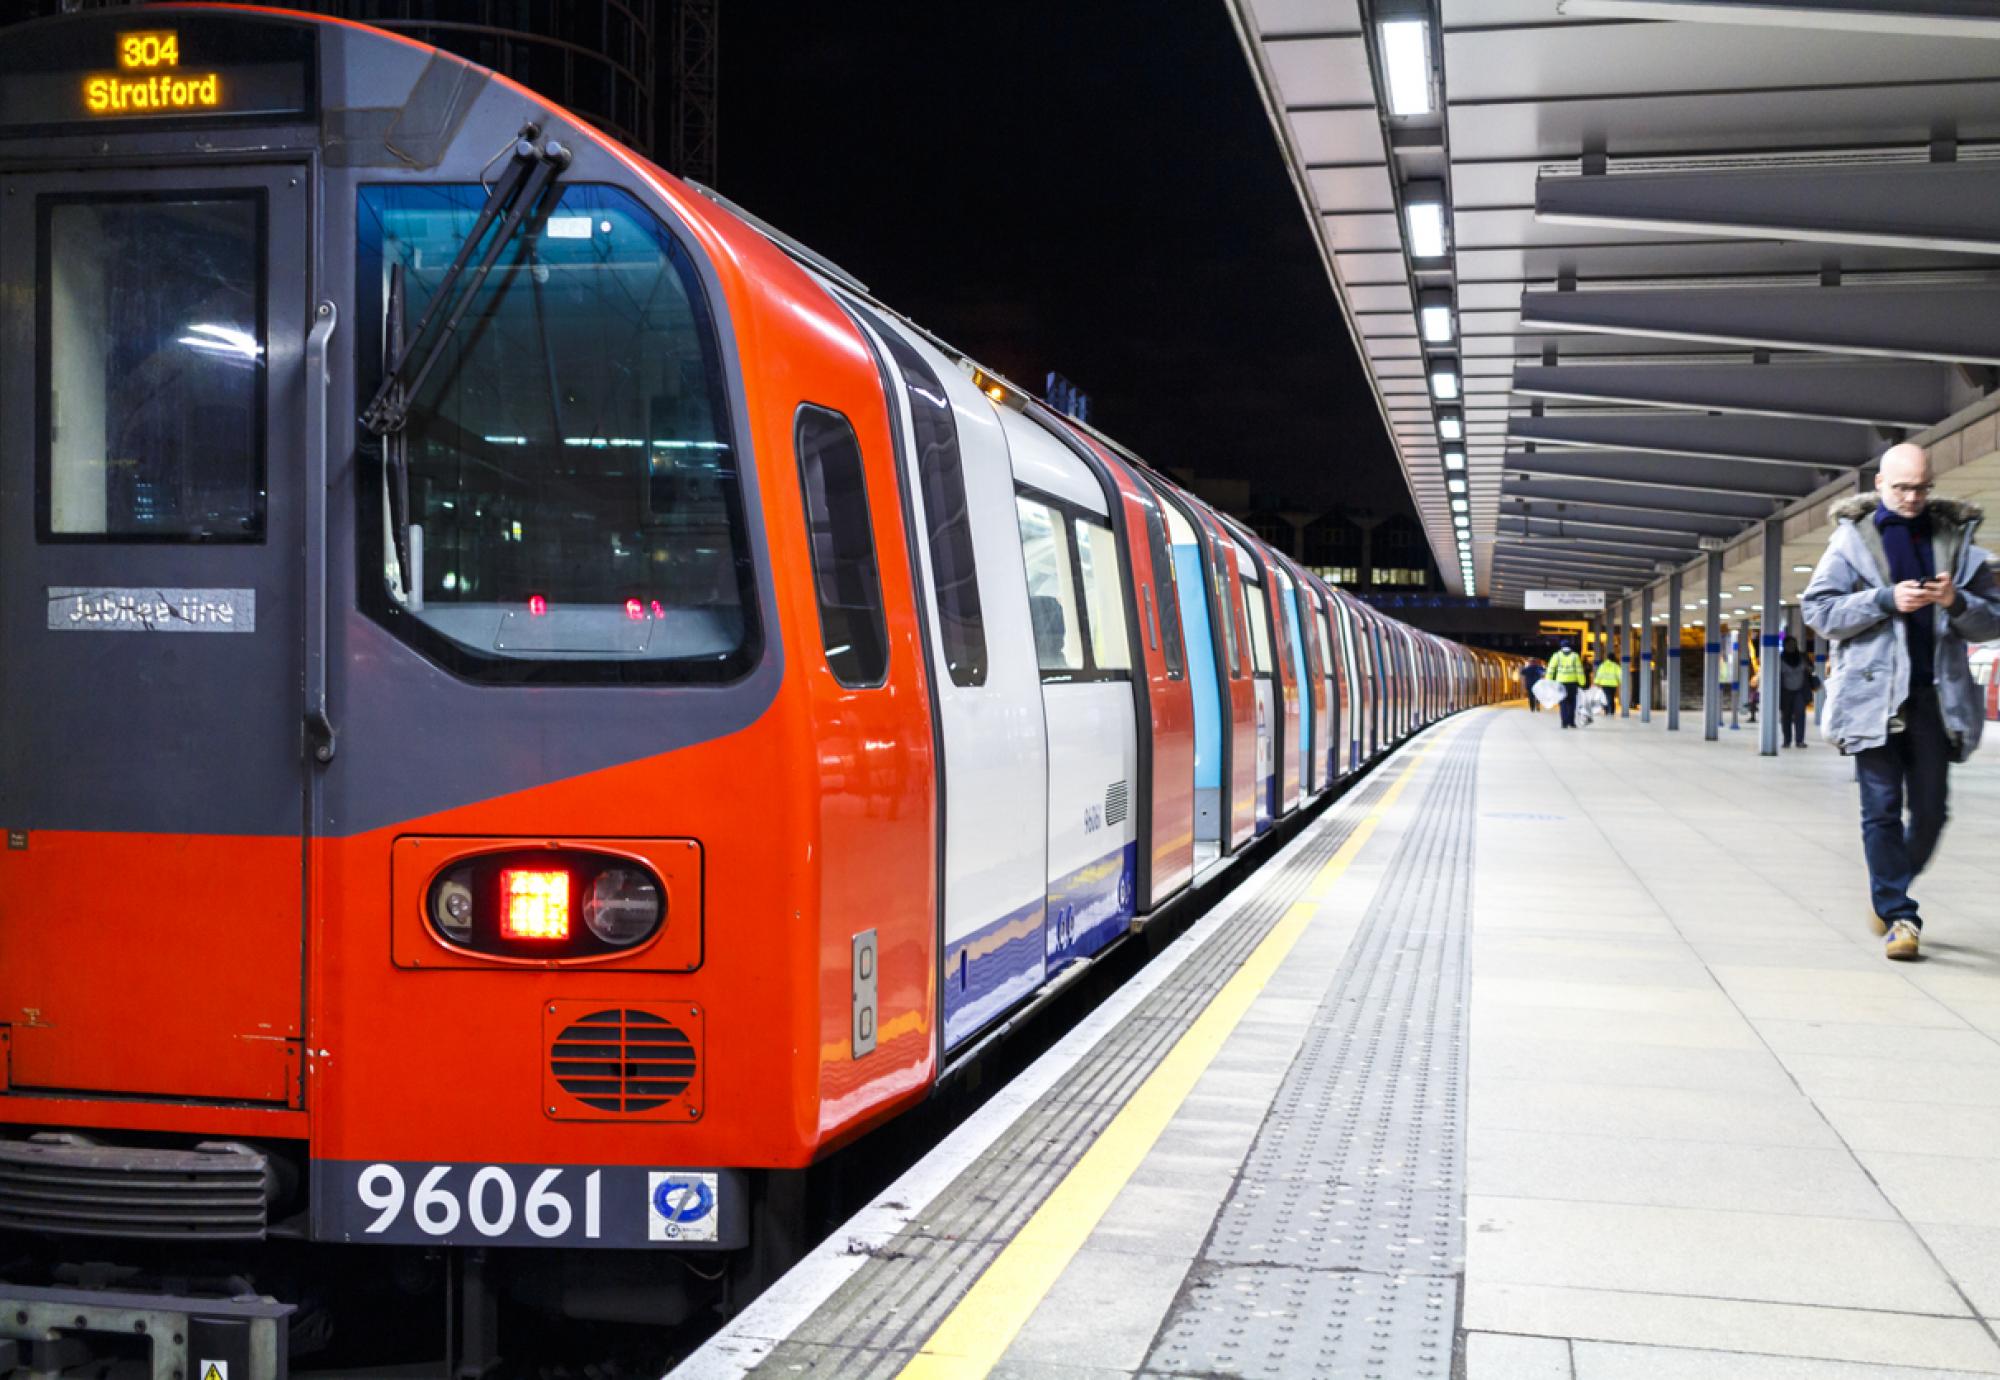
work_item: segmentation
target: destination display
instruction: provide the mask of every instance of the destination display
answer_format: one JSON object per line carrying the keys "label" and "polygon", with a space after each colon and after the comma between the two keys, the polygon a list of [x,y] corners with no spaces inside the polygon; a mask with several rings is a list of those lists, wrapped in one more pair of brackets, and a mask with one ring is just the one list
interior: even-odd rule
{"label": "destination display", "polygon": [[0,47],[0,135],[21,130],[138,123],[218,120],[280,122],[313,116],[315,35],[309,26],[194,13],[148,12],[24,27]]}

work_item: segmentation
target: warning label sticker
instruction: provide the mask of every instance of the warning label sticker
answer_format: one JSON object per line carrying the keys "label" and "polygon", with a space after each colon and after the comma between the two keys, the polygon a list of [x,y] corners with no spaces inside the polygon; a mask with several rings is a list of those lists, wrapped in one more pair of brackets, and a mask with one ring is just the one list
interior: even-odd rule
{"label": "warning label sticker", "polygon": [[199,1363],[198,1370],[199,1380],[229,1380],[229,1362],[225,1360],[204,1360]]}

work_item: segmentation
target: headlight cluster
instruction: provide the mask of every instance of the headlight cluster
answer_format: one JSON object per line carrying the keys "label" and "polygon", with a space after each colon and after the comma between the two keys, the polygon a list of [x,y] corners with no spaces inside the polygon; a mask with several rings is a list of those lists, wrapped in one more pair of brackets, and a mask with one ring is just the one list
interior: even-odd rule
{"label": "headlight cluster", "polygon": [[649,869],[631,859],[571,850],[524,850],[488,854],[447,868],[430,885],[427,915],[435,931],[447,944],[504,957],[581,958],[609,955],[634,948],[659,934],[666,917],[665,889]]}

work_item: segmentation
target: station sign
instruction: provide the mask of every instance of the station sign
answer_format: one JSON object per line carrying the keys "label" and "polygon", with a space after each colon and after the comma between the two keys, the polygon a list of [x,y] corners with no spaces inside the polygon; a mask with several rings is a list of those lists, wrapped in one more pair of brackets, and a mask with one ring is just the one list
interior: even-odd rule
{"label": "station sign", "polygon": [[1524,595],[1523,609],[1530,610],[1601,611],[1605,608],[1605,594],[1601,591],[1565,590],[1527,590]]}
{"label": "station sign", "polygon": [[312,118],[316,113],[316,35],[309,25],[250,16],[145,9],[54,20],[13,29],[0,48],[0,135],[130,125],[230,122],[281,123]]}

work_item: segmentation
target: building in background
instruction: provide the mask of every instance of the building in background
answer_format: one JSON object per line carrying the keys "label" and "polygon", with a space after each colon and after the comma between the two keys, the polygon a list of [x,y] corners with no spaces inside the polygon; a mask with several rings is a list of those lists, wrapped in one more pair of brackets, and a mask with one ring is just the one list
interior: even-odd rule
{"label": "building in background", "polygon": [[[680,175],[713,186],[717,151],[717,0],[282,0],[283,6],[370,23],[433,44],[513,78]],[[26,0],[16,18],[120,7],[133,0]]]}

